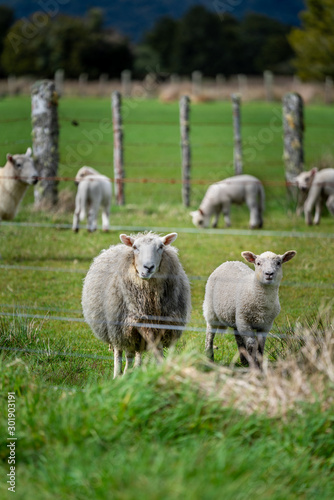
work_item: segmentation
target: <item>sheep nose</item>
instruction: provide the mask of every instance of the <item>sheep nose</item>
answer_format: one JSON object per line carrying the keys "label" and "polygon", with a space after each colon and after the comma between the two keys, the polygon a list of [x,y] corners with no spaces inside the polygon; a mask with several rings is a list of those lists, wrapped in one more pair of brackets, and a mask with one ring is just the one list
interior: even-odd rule
{"label": "sheep nose", "polygon": [[150,265],[145,265],[143,266],[147,271],[149,273],[153,272],[155,266],[154,265],[148,266]]}
{"label": "sheep nose", "polygon": [[274,273],[272,272],[267,272],[265,273],[266,277],[271,278],[273,277]]}

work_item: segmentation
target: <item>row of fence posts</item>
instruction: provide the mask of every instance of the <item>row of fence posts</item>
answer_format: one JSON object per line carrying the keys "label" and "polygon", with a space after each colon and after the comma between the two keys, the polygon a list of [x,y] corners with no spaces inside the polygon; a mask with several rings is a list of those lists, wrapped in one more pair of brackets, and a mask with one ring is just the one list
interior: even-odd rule
{"label": "row of fence posts", "polygon": [[[43,179],[37,185],[35,189],[35,205],[47,199],[53,204],[57,201],[57,173],[59,157],[58,148],[59,131],[58,118],[58,96],[54,81],[44,80],[35,84],[32,88],[32,129],[33,151],[39,173]],[[285,174],[289,193],[294,201],[296,197],[296,192],[290,184],[293,178],[303,170],[303,133],[304,129],[303,106],[303,101],[300,95],[295,93],[287,93],[283,99],[283,127]],[[112,93],[112,114],[114,141],[113,159],[114,163],[114,184],[116,203],[120,205],[125,205],[124,184],[125,177],[123,148],[122,100],[120,92],[116,91]],[[191,179],[190,113],[190,100],[188,96],[183,96],[180,100],[180,108],[179,112],[180,122],[182,181],[182,201],[185,206],[190,206]],[[233,125],[234,131],[234,174],[238,175],[243,173],[241,126],[241,97],[237,94],[232,94]]]}

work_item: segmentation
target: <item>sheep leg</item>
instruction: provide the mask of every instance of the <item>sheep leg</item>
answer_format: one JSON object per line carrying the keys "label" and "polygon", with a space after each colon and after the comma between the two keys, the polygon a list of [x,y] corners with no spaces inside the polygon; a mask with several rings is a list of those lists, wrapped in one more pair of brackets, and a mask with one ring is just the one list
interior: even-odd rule
{"label": "sheep leg", "polygon": [[114,379],[118,376],[122,374],[122,350],[115,348],[114,349]]}
{"label": "sheep leg", "polygon": [[230,203],[225,203],[222,208],[222,212],[223,214],[226,227],[230,227],[231,226],[230,213]]}
{"label": "sheep leg", "polygon": [[247,203],[250,213],[249,229],[254,229],[260,227],[261,227],[261,217],[259,209],[257,203],[252,201]]}
{"label": "sheep leg", "polygon": [[262,368],[263,357],[265,344],[267,336],[267,332],[263,332],[265,333],[260,333],[257,335],[258,343],[258,353],[256,359],[256,363],[259,368]]}
{"label": "sheep leg", "polygon": [[315,208],[315,214],[313,222],[316,226],[317,225],[320,223],[321,211],[321,197],[319,197],[316,203]]}
{"label": "sheep leg", "polygon": [[331,215],[334,216],[334,194],[330,196],[329,196],[326,202],[326,205]]}
{"label": "sheep leg", "polygon": [[110,204],[103,206],[102,215],[102,227],[103,231],[108,231],[109,229],[109,220]]}
{"label": "sheep leg", "polygon": [[75,209],[73,217],[72,231],[78,232],[79,230],[79,225],[80,209],[81,211],[80,204],[80,198],[78,194],[77,194],[75,202]]}
{"label": "sheep leg", "polygon": [[213,328],[208,322],[207,325],[206,335],[205,346],[205,355],[214,362],[214,353],[213,344],[217,328]]}
{"label": "sheep leg", "polygon": [[248,366],[248,361],[246,345],[246,337],[240,335],[237,329],[234,329],[234,334],[236,342],[238,347],[241,365]]}
{"label": "sheep leg", "polygon": [[125,351],[126,362],[124,370],[124,374],[125,373],[132,367],[134,359],[135,353],[132,351]]}
{"label": "sheep leg", "polygon": [[88,226],[87,228],[90,232],[94,232],[97,228],[97,217],[99,209],[100,203],[100,199],[98,198],[94,198],[91,202],[91,203],[88,214]]}

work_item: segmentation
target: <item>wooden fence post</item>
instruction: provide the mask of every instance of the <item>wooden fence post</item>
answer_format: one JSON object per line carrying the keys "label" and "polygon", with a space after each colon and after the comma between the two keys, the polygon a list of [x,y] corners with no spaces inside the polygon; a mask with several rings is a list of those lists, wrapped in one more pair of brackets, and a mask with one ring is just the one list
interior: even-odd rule
{"label": "wooden fence post", "polygon": [[123,131],[122,127],[121,104],[121,93],[115,90],[112,94],[112,115],[113,123],[114,145],[114,188],[117,205],[125,205],[124,189],[124,185],[123,180],[125,176],[124,174],[123,157]]}
{"label": "wooden fence post", "polygon": [[272,71],[268,70],[265,70],[263,74],[264,78],[264,83],[266,99],[269,103],[270,102],[273,100],[273,75]]}
{"label": "wooden fence post", "polygon": [[188,96],[182,96],[179,103],[180,109],[180,122],[181,144],[182,170],[182,199],[183,203],[186,207],[190,207],[190,192],[191,188],[190,183],[191,159],[191,154],[189,136],[190,125],[189,124],[190,100]]}
{"label": "wooden fence post", "polygon": [[58,182],[53,178],[57,177],[59,156],[58,147],[59,130],[58,121],[58,96],[55,90],[55,83],[50,80],[43,80],[33,84],[31,93],[32,99],[32,134],[33,152],[36,168],[42,178],[35,187],[34,194],[36,207],[42,204],[53,205],[57,202],[58,196],[58,192],[57,188]]}
{"label": "wooden fence post", "polygon": [[303,104],[302,97],[297,93],[290,92],[284,95],[283,100],[283,120],[284,142],[284,150],[285,176],[287,184],[287,190],[291,201],[296,202],[298,197],[298,188],[292,184],[295,177],[304,170],[304,165],[303,137],[304,127]]}
{"label": "wooden fence post", "polygon": [[241,127],[241,112],[240,108],[241,104],[241,96],[238,94],[232,94],[231,97],[232,101],[233,117],[234,139],[234,169],[235,175],[241,175],[243,170],[242,153]]}

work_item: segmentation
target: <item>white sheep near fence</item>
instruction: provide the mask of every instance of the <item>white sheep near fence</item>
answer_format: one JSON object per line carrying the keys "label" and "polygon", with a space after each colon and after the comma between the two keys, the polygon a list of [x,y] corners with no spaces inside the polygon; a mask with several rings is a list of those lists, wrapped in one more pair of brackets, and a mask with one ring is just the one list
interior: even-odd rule
{"label": "white sheep near fence", "polygon": [[258,256],[251,252],[246,251],[241,254],[247,261],[255,265],[255,272],[242,262],[236,261],[226,262],[219,266],[210,276],[207,282],[203,307],[204,316],[207,323],[206,340],[205,348],[206,354],[210,359],[214,360],[213,343],[217,329],[224,330],[228,327],[233,328],[240,355],[241,363],[261,367],[266,338],[271,329],[274,320],[280,312],[280,306],[278,293],[282,275],[282,264],[289,261],[296,255],[296,251],[292,250],[280,255],[267,251]]}
{"label": "white sheep near fence", "polygon": [[[317,168],[313,168],[309,171],[301,173],[293,179],[302,194],[307,194],[303,207],[306,224],[311,225],[320,223],[321,213],[323,203],[326,199],[326,205],[330,213],[334,216],[334,168],[326,168],[319,171]],[[300,215],[302,211],[301,207],[297,207],[297,213]],[[315,206],[315,214],[312,222],[312,214]]]}
{"label": "white sheep near fence", "polygon": [[80,168],[76,176],[75,181],[78,185],[75,203],[75,208],[72,228],[74,232],[79,232],[79,220],[82,221],[87,217],[87,229],[91,232],[95,231],[97,227],[97,219],[100,206],[102,206],[102,229],[107,232],[109,228],[109,219],[112,196],[112,184],[109,178],[101,174],[91,167],[85,166]]}
{"label": "white sheep near fence", "polygon": [[238,175],[210,185],[200,205],[199,209],[190,213],[194,225],[198,227],[205,228],[209,227],[211,218],[214,215],[212,227],[217,227],[219,216],[222,211],[227,228],[231,225],[230,214],[231,203],[238,204],[246,203],[250,211],[250,217],[249,226],[251,229],[263,227],[263,214],[265,198],[264,188],[260,181],[256,177],[249,175]]}
{"label": "white sheep near fence", "polygon": [[82,299],[83,312],[85,319],[92,329],[96,337],[112,346],[114,353],[114,378],[122,373],[122,351],[125,351],[126,361],[125,372],[130,368],[135,357],[135,366],[140,366],[142,352],[150,348],[159,360],[163,354],[163,347],[168,347],[173,344],[180,338],[183,328],[189,320],[191,309],[190,286],[189,281],[178,258],[176,248],[169,246],[177,237],[177,232],[161,237],[152,232],[140,233],[135,236],[119,235],[123,244],[113,245],[95,258],[84,280]]}
{"label": "white sheep near fence", "polygon": [[7,154],[7,161],[4,167],[0,167],[0,220],[12,220],[15,216],[19,207],[19,205],[25,194],[28,187],[38,182],[38,173],[34,165],[31,148],[28,148],[25,154]]}

